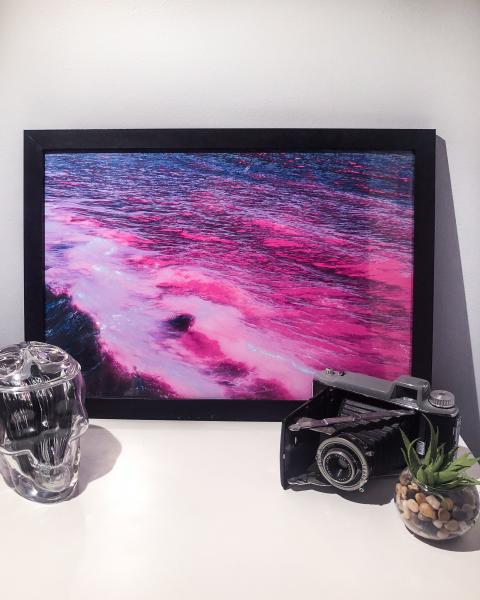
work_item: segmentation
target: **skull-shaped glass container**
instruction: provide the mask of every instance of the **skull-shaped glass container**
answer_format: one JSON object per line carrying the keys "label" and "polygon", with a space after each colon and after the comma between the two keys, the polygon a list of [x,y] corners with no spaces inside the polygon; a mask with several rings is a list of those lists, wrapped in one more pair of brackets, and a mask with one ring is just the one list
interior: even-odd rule
{"label": "skull-shaped glass container", "polygon": [[0,349],[0,459],[15,490],[24,497],[38,502],[55,502],[66,499],[74,492],[77,483],[80,457],[80,437],[88,429],[88,420],[84,405],[85,388],[80,366],[71,356],[56,346],[38,342],[24,342]]}

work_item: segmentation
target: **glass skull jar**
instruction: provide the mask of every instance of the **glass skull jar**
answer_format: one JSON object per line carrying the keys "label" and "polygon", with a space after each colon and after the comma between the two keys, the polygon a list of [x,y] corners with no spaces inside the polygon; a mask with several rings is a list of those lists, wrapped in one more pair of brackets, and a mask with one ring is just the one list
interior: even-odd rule
{"label": "glass skull jar", "polygon": [[85,388],[80,366],[71,356],[56,346],[38,342],[25,342],[0,349],[0,459],[14,489],[22,496],[28,499],[41,502],[57,502],[65,499],[73,493],[77,484],[80,455],[80,438],[88,428],[88,420],[84,405]]}

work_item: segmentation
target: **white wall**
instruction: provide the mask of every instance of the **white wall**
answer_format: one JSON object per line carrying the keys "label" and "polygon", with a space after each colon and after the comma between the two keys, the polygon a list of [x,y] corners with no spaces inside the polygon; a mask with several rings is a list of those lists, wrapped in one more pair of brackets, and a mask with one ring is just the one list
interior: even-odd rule
{"label": "white wall", "polygon": [[[473,416],[476,390],[480,388],[480,232],[480,2],[476,0],[91,0],[0,0],[0,253],[1,258],[0,345],[22,339],[22,129],[42,128],[243,127],[388,127],[434,128],[446,142],[451,179],[451,191],[444,151],[437,191],[441,201],[437,263],[435,378],[439,384],[451,387],[458,395],[466,417],[469,442],[473,442],[479,418]],[[459,256],[454,217],[458,224]],[[465,284],[464,298],[459,255]]]}

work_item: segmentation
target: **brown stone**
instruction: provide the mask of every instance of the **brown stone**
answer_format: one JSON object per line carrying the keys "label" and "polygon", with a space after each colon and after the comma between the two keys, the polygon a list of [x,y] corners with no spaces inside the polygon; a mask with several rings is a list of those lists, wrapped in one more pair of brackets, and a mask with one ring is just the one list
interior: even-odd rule
{"label": "brown stone", "polygon": [[419,492],[419,493],[416,494],[415,498],[418,504],[420,504],[424,502],[426,502],[426,497],[424,493]]}
{"label": "brown stone", "polygon": [[451,511],[453,508],[454,504],[452,499],[448,497],[445,497],[441,502],[441,507],[447,510],[447,511]]}
{"label": "brown stone", "polygon": [[402,519],[407,520],[409,520],[411,517],[411,511],[407,508],[405,508],[404,511],[401,516],[402,516]]}
{"label": "brown stone", "polygon": [[433,508],[428,502],[423,502],[425,503],[421,503],[419,509],[421,514],[426,517],[430,519],[435,520],[437,519],[437,514],[435,510]]}
{"label": "brown stone", "polygon": [[407,492],[407,487],[404,485],[402,485],[401,488],[401,496],[402,498],[406,498]]}
{"label": "brown stone", "polygon": [[445,525],[445,529],[446,529],[451,532],[454,532],[458,530],[459,528],[459,524],[457,520],[453,519],[450,519]]}
{"label": "brown stone", "polygon": [[443,522],[446,522],[450,520],[451,515],[449,511],[444,508],[440,508],[440,509],[438,512],[438,519]]}
{"label": "brown stone", "polygon": [[407,499],[406,505],[408,508],[410,510],[415,513],[418,513],[419,511],[419,506],[417,502],[413,499],[409,499],[408,501]]}
{"label": "brown stone", "polygon": [[440,539],[448,539],[450,536],[449,532],[443,529],[437,531],[437,537]]}
{"label": "brown stone", "polygon": [[460,521],[459,524],[459,529],[461,533],[465,533],[467,531],[471,528],[471,526],[468,522],[464,521]]}
{"label": "brown stone", "polygon": [[401,484],[405,486],[410,482],[410,478],[408,472],[402,472],[400,475],[399,480]]}
{"label": "brown stone", "polygon": [[435,496],[431,495],[430,495],[426,497],[426,500],[434,510],[438,510],[440,507],[440,502]]}

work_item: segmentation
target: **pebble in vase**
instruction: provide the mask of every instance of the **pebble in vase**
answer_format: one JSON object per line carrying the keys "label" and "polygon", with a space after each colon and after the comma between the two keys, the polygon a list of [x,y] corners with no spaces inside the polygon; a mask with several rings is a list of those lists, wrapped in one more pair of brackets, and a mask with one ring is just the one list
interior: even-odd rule
{"label": "pebble in vase", "polygon": [[71,356],[58,347],[39,342],[24,342],[0,350],[0,458],[15,490],[22,496],[28,499],[41,502],[58,502],[72,495],[77,484],[80,455],[80,438],[88,428],[88,420],[84,405],[85,388],[80,366]]}
{"label": "pebble in vase", "polygon": [[448,540],[459,537],[471,529],[477,520],[480,509],[479,495],[476,487],[480,482],[466,474],[467,470],[477,462],[473,456],[466,454],[456,457],[457,447],[445,453],[444,445],[439,443],[439,433],[430,423],[430,444],[425,456],[421,458],[414,449],[414,443],[404,435],[404,454],[407,466],[400,475],[395,490],[395,504],[404,523],[410,531],[423,538],[435,540]]}

